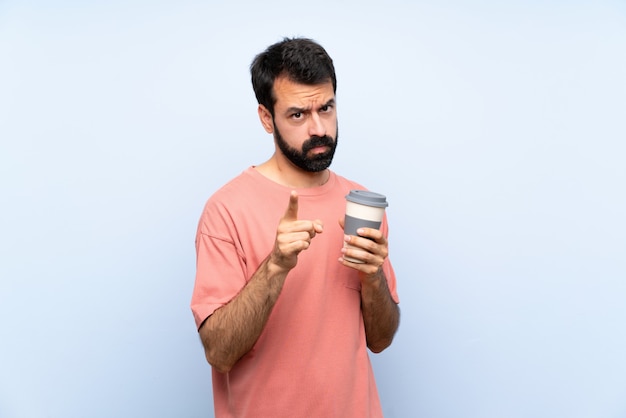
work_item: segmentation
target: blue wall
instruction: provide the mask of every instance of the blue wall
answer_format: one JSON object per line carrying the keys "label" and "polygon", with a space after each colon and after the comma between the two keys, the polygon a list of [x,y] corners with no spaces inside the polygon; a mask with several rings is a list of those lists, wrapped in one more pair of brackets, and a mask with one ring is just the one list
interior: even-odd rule
{"label": "blue wall", "polygon": [[626,416],[626,220],[626,76],[626,5],[620,1],[402,2],[213,2],[21,2],[4,0],[0,10],[0,418],[212,417],[210,377],[188,308],[195,268],[194,233],[202,205],[214,190],[248,166],[268,159],[273,141],[259,125],[247,67],[255,54],[284,35],[305,35],[320,41],[334,57],[339,77],[338,100],[342,139],[333,169],[389,196],[392,257],[399,279],[403,323],[393,346],[373,359],[386,416],[436,418],[617,418]]}

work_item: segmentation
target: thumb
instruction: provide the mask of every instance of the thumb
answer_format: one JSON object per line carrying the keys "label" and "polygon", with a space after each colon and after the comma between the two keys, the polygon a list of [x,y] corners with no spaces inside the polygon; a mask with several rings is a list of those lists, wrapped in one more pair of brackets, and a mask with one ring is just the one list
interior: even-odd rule
{"label": "thumb", "polygon": [[288,207],[287,208],[284,216],[283,219],[292,220],[297,220],[298,212],[298,196],[296,191],[292,190],[290,195]]}

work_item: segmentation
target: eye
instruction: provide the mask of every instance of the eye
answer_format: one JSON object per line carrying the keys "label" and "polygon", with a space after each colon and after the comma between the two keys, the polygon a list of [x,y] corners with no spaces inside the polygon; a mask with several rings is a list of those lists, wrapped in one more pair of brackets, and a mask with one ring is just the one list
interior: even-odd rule
{"label": "eye", "polygon": [[302,117],[302,113],[300,112],[296,112],[291,115],[291,118],[296,119],[301,119]]}
{"label": "eye", "polygon": [[320,108],[320,112],[325,113],[331,112],[333,108],[333,105],[329,104],[328,104],[326,105],[325,105]]}

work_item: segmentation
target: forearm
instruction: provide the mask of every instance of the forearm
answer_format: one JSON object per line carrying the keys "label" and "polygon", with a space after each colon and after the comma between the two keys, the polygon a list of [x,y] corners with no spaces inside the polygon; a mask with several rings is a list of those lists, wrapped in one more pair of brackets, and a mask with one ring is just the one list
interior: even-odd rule
{"label": "forearm", "polygon": [[248,352],[254,346],[264,327],[283,287],[287,272],[277,268],[267,258],[262,264],[244,288],[226,305],[218,309],[204,322],[199,331],[208,362],[220,372],[228,372],[240,358]]}
{"label": "forearm", "polygon": [[362,281],[361,298],[361,305],[365,328],[367,345],[373,352],[377,353],[382,351],[390,345],[392,341],[399,324],[400,313],[397,305],[391,296],[385,276],[381,268],[373,277],[366,278]]}

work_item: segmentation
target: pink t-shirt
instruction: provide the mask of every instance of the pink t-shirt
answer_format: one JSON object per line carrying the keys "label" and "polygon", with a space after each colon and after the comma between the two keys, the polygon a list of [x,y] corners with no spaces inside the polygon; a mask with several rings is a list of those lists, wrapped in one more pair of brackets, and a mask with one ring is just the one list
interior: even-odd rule
{"label": "pink t-shirt", "polygon": [[[310,247],[299,255],[297,266],[289,272],[282,291],[263,331],[252,350],[242,357],[229,373],[223,374],[213,370],[213,386],[216,417],[293,418],[305,417],[346,418],[383,417],[366,345],[363,320],[360,307],[360,282],[356,271],[338,263],[344,234],[338,222],[345,212],[345,197],[351,189],[363,189],[363,187],[331,172],[329,180],[322,187],[297,189],[299,197],[298,219],[321,219],[325,230],[313,239]],[[199,222],[196,241],[197,257],[197,271],[191,306],[197,327],[216,310],[232,299],[248,281],[273,248],[277,225],[287,207],[291,189],[273,182],[251,167],[216,192],[207,202]],[[398,302],[395,274],[388,259],[383,266],[393,299]],[[387,234],[386,218],[381,229]]]}

